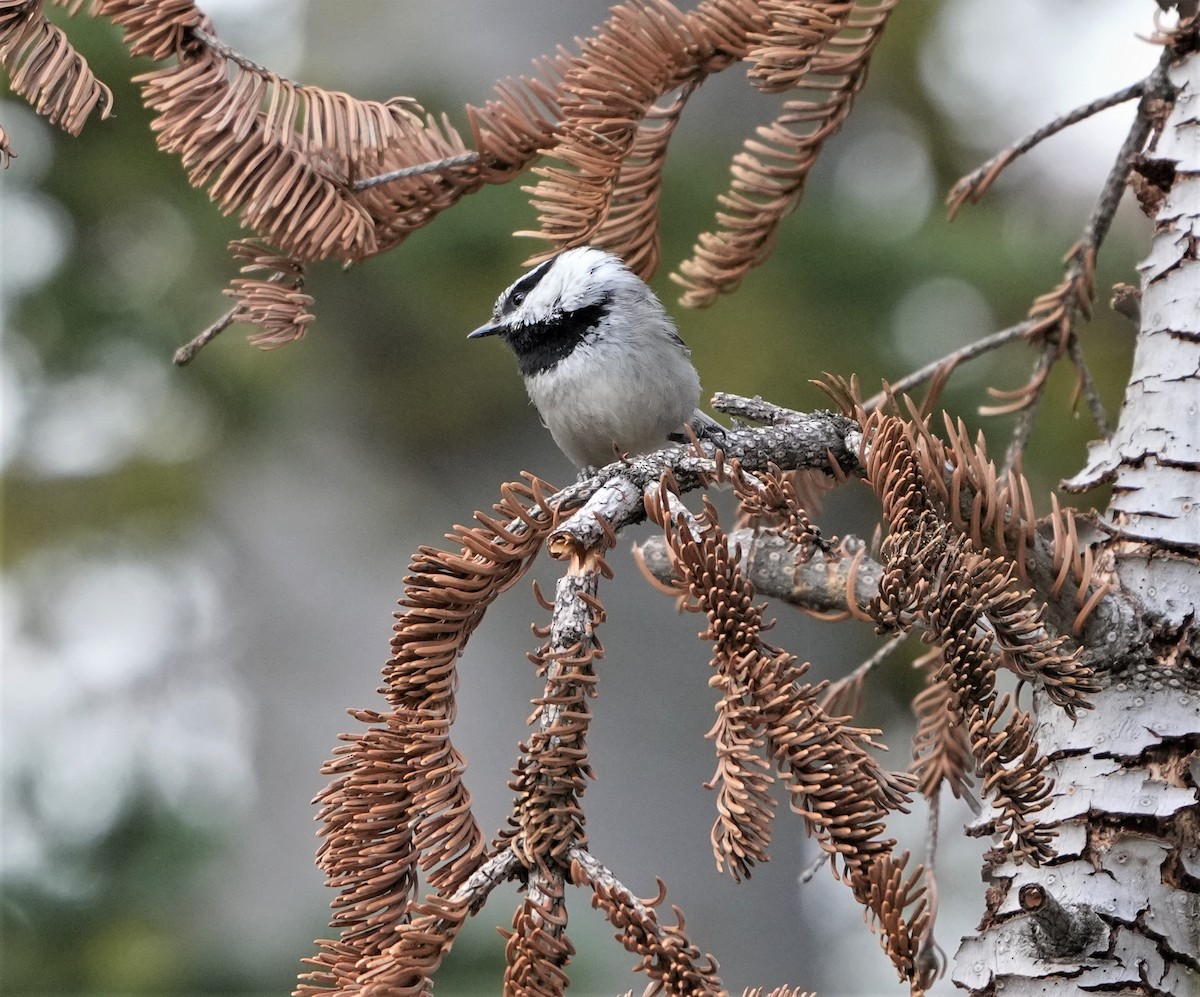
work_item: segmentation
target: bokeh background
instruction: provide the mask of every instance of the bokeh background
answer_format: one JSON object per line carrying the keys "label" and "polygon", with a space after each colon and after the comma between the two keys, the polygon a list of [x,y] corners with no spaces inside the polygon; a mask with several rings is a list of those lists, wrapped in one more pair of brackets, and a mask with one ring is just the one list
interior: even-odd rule
{"label": "bokeh background", "polygon": [[[539,426],[504,347],[465,340],[535,246],[510,235],[536,222],[518,183],[471,197],[399,248],[348,273],[327,265],[311,272],[317,320],[304,342],[263,354],[234,326],[185,370],[171,366],[172,351],[227,308],[220,291],[234,271],[224,245],[239,233],[156,147],[129,77],[150,65],[129,60],[109,24],[77,17],[67,30],[116,95],[116,114],[70,140],[10,97],[0,111],[19,157],[0,179],[3,351],[0,367],[0,459],[3,463],[1,919],[5,993],[113,994],[287,993],[314,937],[325,936],[330,894],[313,864],[319,768],[352,721],[345,708],[373,705],[408,554],[493,501],[499,484],[526,468],[560,484],[573,473]],[[735,69],[705,84],[690,106],[671,149],[664,200],[664,269],[655,283],[678,318],[707,388],[762,396],[801,409],[825,404],[809,380],[824,371],[858,375],[868,389],[1024,316],[1031,299],[1055,285],[1131,115],[1124,107],[1057,138],[1011,168],[987,199],[948,225],[940,204],[955,179],[1011,140],[1064,111],[1141,78],[1154,63],[1151,3],[909,0],[895,14],[854,115],[828,147],[772,259],[732,297],[703,312],[681,313],[666,274],[708,222],[731,155],[752,123],[769,121],[776,109]],[[592,850],[634,890],[649,897],[662,876],[699,946],[718,955],[728,987],[790,983],[842,995],[895,992],[890,969],[847,892],[825,873],[801,887],[797,877],[817,853],[783,805],[772,860],[740,887],[715,873],[709,851],[712,697],[699,623],[647,588],[622,542],[604,597],[610,613],[591,743],[597,780],[585,797]],[[463,126],[462,104],[605,18],[605,0],[463,0],[441,5],[225,0],[206,4],[224,40],[285,76],[370,98],[409,94]],[[505,784],[538,682],[525,656],[541,613],[524,583],[498,604],[464,656],[457,736],[485,829],[499,828],[512,795]],[[1071,375],[1060,372],[1040,413],[1027,468],[1041,496],[1080,465],[1093,426],[1070,410]],[[986,844],[958,834],[967,812],[948,804],[939,858],[944,896],[938,937],[950,953],[979,916],[978,855]],[[514,891],[498,890],[438,976],[443,994],[496,993]],[[608,928],[580,896],[571,904],[574,990],[587,995],[642,987]],[[878,645],[864,624],[817,624],[781,607],[777,640],[812,662],[815,677],[844,675]],[[1023,345],[960,370],[943,402],[1003,449],[1012,420],[977,418],[985,388],[1022,385],[1034,355]],[[894,767],[906,764],[914,676],[901,655],[871,684],[864,722],[883,727]],[[1115,413],[1128,367],[1133,330],[1101,304],[1082,336],[1105,400]],[[1133,281],[1149,225],[1127,204],[1100,262],[1100,299],[1114,280]],[[837,494],[821,518],[827,530],[870,530],[873,504],[853,487]],[[925,816],[919,809],[895,831],[920,853]]]}

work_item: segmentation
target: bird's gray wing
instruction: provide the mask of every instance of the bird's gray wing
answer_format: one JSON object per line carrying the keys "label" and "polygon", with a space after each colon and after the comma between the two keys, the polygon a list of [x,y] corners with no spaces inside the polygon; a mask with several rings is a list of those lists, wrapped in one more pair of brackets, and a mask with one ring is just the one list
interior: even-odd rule
{"label": "bird's gray wing", "polygon": [[669,337],[673,344],[677,346],[684,355],[690,357],[691,351],[681,337],[678,332],[674,327],[673,323],[669,323],[670,327],[666,330]]}
{"label": "bird's gray wing", "polygon": [[[702,411],[697,407],[688,423],[688,425],[699,439],[712,439],[721,440],[725,439],[726,429],[722,425]],[[682,433],[671,433],[668,438],[673,441],[680,442],[687,442],[687,437]]]}

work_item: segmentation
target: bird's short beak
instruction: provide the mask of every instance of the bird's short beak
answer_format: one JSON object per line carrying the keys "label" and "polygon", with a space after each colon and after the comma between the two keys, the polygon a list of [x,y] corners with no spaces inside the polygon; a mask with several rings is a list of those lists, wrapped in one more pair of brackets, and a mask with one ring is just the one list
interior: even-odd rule
{"label": "bird's short beak", "polygon": [[488,323],[476,329],[468,335],[467,339],[475,339],[498,334],[502,332],[502,326],[496,323]]}

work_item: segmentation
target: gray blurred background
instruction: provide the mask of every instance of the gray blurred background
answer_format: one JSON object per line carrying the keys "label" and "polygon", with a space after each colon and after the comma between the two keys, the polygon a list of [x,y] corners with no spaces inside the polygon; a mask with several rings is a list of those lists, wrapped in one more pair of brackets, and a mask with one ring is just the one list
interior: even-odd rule
{"label": "gray blurred background", "polygon": [[[239,229],[186,183],[179,162],[157,151],[129,76],[150,66],[128,60],[109,24],[78,17],[67,30],[116,95],[116,115],[69,140],[9,98],[0,113],[19,157],[0,179],[3,345],[0,386],[3,491],[0,873],[5,993],[118,994],[287,993],[313,938],[326,936],[330,894],[313,864],[319,768],[352,721],[346,707],[373,706],[409,554],[496,499],[498,485],[527,469],[560,484],[573,475],[529,408],[510,356],[499,344],[465,341],[536,244],[510,237],[536,220],[517,183],[474,195],[394,251],[345,274],[332,264],[311,271],[317,318],[306,340],[270,354],[251,349],[235,326],[182,371],[170,365],[171,352],[228,307],[220,292],[235,269],[224,249]],[[705,84],[684,115],[667,168],[663,269],[655,283],[676,316],[708,389],[759,395],[799,409],[825,406],[810,377],[857,373],[868,390],[981,335],[1021,320],[1032,298],[1055,285],[1130,116],[1120,108],[1050,142],[1009,171],[985,201],[948,225],[940,204],[955,178],[1044,120],[1144,76],[1158,53],[1135,36],[1150,33],[1153,3],[910,0],[895,14],[854,115],[828,148],[771,261],[711,310],[683,313],[666,275],[708,223],[732,153],[752,123],[770,121],[778,104],[754,92],[738,68]],[[650,897],[660,876],[700,947],[717,955],[728,988],[789,983],[831,994],[898,993],[890,967],[846,889],[824,872],[802,888],[796,879],[817,853],[782,802],[771,861],[740,886],[715,873],[710,851],[713,697],[699,619],[681,615],[639,577],[627,550],[642,528],[623,540],[602,594],[610,613],[590,744],[597,778],[585,797],[592,851],[636,892]],[[206,4],[224,40],[285,76],[367,97],[409,94],[464,128],[463,103],[604,19],[607,2],[461,0],[446,5],[227,0]],[[538,683],[525,656],[544,617],[524,582],[497,604],[463,658],[456,739],[485,830],[500,828],[512,796],[505,785]],[[471,924],[437,979],[442,994],[496,993],[515,891],[501,889]],[[1079,465],[1093,426],[1069,412],[1070,375],[1061,371],[1041,412],[1027,470],[1041,496]],[[574,993],[615,993],[644,983],[582,894],[570,899]],[[937,935],[949,953],[979,916],[978,842],[957,834],[966,812],[948,804],[940,854],[944,906]],[[819,624],[779,606],[775,640],[813,662],[813,677],[844,675],[878,645],[863,623]],[[975,417],[985,387],[1022,385],[1034,356],[1022,346],[957,373],[943,401],[1003,448],[1011,421]],[[916,678],[902,654],[871,684],[864,723],[882,727],[894,768],[906,765]],[[1106,401],[1115,412],[1129,364],[1130,328],[1101,304],[1083,339]],[[1100,263],[1100,299],[1114,280],[1131,281],[1149,226],[1127,205]],[[820,521],[827,531],[870,531],[875,507],[861,488],[835,493]],[[920,808],[895,832],[923,858]],[[550,589],[557,566],[543,563],[536,573]]]}

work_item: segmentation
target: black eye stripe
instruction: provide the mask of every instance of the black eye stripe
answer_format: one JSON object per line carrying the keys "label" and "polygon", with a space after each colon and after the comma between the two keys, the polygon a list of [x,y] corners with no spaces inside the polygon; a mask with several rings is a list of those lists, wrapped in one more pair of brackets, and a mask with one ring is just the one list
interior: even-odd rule
{"label": "black eye stripe", "polygon": [[514,283],[507,293],[505,305],[519,305],[525,298],[538,284],[555,261],[554,257],[541,264]]}

